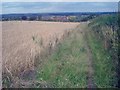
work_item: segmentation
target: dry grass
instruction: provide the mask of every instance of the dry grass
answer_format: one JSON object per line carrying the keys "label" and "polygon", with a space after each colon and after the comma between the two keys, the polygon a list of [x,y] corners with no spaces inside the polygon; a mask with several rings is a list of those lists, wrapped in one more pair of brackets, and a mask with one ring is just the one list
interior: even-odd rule
{"label": "dry grass", "polygon": [[[2,68],[3,70],[3,76],[8,75],[6,76],[10,82],[12,80],[9,80],[9,77],[13,78],[20,75],[28,70],[34,70],[34,66],[40,61],[34,61],[39,59],[36,58],[45,57],[45,54],[50,54],[53,49],[54,51],[55,46],[61,41],[63,36],[64,37],[65,30],[73,28],[77,26],[79,24],[77,23],[71,23],[53,22],[41,22],[33,21],[35,22],[25,21],[13,21],[11,22],[2,22],[2,32],[3,38],[2,36],[3,43],[2,41],[3,47],[2,45],[3,60],[2,58],[3,64]],[[40,56],[41,57],[36,57],[36,56]],[[47,49],[47,53],[46,51]]]}

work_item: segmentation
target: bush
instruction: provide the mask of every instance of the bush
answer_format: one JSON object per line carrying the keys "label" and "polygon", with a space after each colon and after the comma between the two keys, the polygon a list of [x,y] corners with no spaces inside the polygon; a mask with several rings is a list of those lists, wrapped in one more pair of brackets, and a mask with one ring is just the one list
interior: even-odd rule
{"label": "bush", "polygon": [[111,15],[103,15],[96,18],[91,21],[88,25],[95,34],[95,37],[101,41],[102,41],[102,45],[103,44],[105,50],[111,55],[112,59],[113,60],[110,62],[114,62],[114,64],[116,67],[116,73],[119,68],[118,63],[118,48],[119,50],[118,46],[119,46],[118,44],[120,43],[118,43],[120,35],[119,32],[118,15],[116,14],[112,15],[114,14]]}

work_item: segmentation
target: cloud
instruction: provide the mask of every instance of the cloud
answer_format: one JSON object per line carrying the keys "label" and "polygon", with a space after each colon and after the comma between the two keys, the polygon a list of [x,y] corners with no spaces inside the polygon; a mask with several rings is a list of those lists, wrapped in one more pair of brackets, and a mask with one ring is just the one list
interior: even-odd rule
{"label": "cloud", "polygon": [[29,1],[25,0],[2,0],[2,2],[119,2],[119,0],[27,0]]}
{"label": "cloud", "polygon": [[28,2],[30,3],[24,2],[19,3],[17,2],[4,2],[2,6],[3,10],[3,14],[16,13],[43,13],[47,12],[45,13],[50,12],[98,12],[107,11],[105,12],[109,11],[107,12],[117,11],[118,7],[117,8],[117,3],[113,2],[103,2],[105,3],[101,2],[85,2],[87,3],[83,2]]}

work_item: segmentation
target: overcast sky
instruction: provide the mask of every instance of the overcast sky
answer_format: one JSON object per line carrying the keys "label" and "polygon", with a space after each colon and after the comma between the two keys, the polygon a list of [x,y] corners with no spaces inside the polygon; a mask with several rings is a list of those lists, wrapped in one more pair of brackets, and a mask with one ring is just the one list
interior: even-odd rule
{"label": "overcast sky", "polygon": [[3,2],[118,2],[120,0],[0,0]]}
{"label": "overcast sky", "polygon": [[[45,13],[60,12],[113,12],[118,10],[118,3],[116,2],[5,2],[6,1],[13,1],[11,0],[4,0],[4,1],[2,4],[2,14],[18,13]],[[15,1],[19,1],[21,0],[17,0]],[[12,0],[14,1],[16,0]],[[60,1],[62,0],[58,0]]]}

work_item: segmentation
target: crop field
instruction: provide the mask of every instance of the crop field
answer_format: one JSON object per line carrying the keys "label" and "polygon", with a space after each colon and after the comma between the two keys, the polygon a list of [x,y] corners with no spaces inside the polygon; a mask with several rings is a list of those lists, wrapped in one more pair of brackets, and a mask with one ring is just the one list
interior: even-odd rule
{"label": "crop field", "polygon": [[[111,29],[110,25],[113,25],[112,21],[116,22],[114,16],[102,16],[92,20],[89,22],[82,22],[78,23],[68,22],[60,22],[26,21],[3,21],[2,24],[2,71],[2,75],[3,73],[2,79],[2,83],[3,87],[26,88],[109,88],[117,86],[117,75],[116,71],[117,67],[117,44],[115,40],[117,36],[116,32],[112,31],[117,30],[117,26]],[[111,39],[113,43],[110,42]]]}
{"label": "crop field", "polygon": [[36,54],[40,54],[48,45],[52,43],[51,48],[55,46],[55,40],[59,40],[58,41],[64,36],[64,33],[65,31],[75,27],[79,24],[77,23],[71,23],[53,22],[41,22],[33,21],[35,22],[25,21],[10,21],[6,22],[2,22],[2,34],[3,46],[2,50],[3,54],[2,56],[3,60],[3,69],[4,73],[8,73],[12,76],[14,75],[18,75],[18,72],[23,72],[28,69],[34,69],[35,60]]}
{"label": "crop field", "polygon": [[90,89],[95,88],[120,88],[120,65],[119,61],[120,55],[119,56],[120,44],[120,15],[118,12],[119,7],[118,2],[78,2],[74,1],[72,2],[68,0],[52,0],[52,2],[46,1],[48,2],[41,2],[37,0],[36,1],[32,0],[28,1],[16,0],[3,0],[1,4],[2,9],[0,12],[0,27],[2,27],[0,30],[0,82],[1,82],[0,87],[4,89],[9,88],[36,88],[40,89],[45,88],[78,88],[86,88]]}

